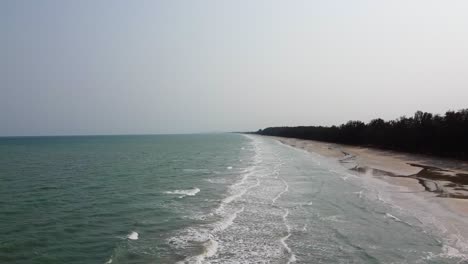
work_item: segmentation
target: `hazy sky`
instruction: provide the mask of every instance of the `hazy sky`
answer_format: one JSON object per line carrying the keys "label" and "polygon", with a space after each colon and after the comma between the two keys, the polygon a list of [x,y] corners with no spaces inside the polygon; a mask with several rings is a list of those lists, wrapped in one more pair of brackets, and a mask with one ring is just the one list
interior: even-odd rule
{"label": "hazy sky", "polygon": [[175,133],[240,130],[250,130],[277,125],[322,125],[338,124],[351,119],[369,120],[376,117],[392,119],[402,115],[411,115],[418,109],[437,113],[468,107],[468,0],[388,0],[258,1],[252,0],[214,1],[95,1],[42,1],[0,0],[0,135]]}

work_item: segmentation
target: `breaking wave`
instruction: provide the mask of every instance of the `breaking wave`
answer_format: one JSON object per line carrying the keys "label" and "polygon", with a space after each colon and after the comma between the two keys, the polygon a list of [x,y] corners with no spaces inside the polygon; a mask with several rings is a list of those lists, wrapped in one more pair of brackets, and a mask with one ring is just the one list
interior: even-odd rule
{"label": "breaking wave", "polygon": [[167,191],[164,193],[169,194],[182,195],[178,198],[182,198],[186,196],[194,196],[201,191],[200,190],[200,189],[195,187],[194,188],[185,190],[181,190]]}

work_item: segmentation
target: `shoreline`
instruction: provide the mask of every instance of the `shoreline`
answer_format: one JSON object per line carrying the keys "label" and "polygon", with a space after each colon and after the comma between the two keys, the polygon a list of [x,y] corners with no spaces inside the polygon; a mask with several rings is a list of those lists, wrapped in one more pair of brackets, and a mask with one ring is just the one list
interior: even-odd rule
{"label": "shoreline", "polygon": [[[423,224],[435,230],[444,237],[444,253],[451,257],[456,256],[468,261],[468,163],[435,157],[355,146],[343,145],[332,143],[281,137],[267,136],[287,145],[334,160],[346,169],[353,172],[364,180],[376,181],[392,187],[381,194],[388,196],[395,206],[411,213]],[[377,199],[383,201],[378,193]]]}
{"label": "shoreline", "polygon": [[[393,180],[388,180],[398,185],[402,185],[432,193],[441,198],[460,199],[468,199],[468,162],[436,157],[365,147],[345,145],[340,144],[301,139],[267,136],[277,140],[284,144],[337,160],[343,167],[361,174],[370,174],[375,177],[386,178],[393,178]],[[401,183],[402,181],[407,182],[410,178],[419,184],[419,188],[415,187],[415,184]]]}
{"label": "shoreline", "polygon": [[[395,186],[406,188],[409,192],[421,197],[428,203],[436,203],[444,209],[461,217],[468,219],[468,162],[462,162],[454,160],[428,156],[355,146],[309,140],[271,136],[267,136],[287,145],[333,159],[340,163],[344,167],[358,173],[363,176],[370,176]],[[467,228],[466,236],[468,240],[468,228]]]}

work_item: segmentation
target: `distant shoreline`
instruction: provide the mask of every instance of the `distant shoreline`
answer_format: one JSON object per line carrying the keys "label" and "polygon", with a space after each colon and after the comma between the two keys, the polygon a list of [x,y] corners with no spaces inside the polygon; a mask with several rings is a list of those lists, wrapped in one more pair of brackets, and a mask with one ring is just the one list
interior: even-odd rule
{"label": "distant shoreline", "polygon": [[394,120],[385,121],[379,118],[374,119],[367,123],[359,121],[348,121],[347,123],[336,126],[322,126],[270,127],[258,130],[255,134],[320,141],[357,146],[369,146],[384,149],[458,159],[468,161],[468,116],[468,109],[464,109],[457,111],[448,111],[443,115],[433,114],[425,112],[417,111],[412,118],[403,116]]}

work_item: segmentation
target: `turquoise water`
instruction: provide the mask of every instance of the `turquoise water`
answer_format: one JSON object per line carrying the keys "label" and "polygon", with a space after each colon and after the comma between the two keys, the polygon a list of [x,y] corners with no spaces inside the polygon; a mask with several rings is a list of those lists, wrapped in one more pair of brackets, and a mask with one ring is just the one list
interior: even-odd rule
{"label": "turquoise water", "polygon": [[208,134],[200,135],[114,136],[9,138],[0,138],[0,263],[294,263],[463,263],[463,256],[451,253],[450,248],[431,226],[423,225],[418,218],[372,196],[380,187],[375,185],[365,188],[359,177],[322,157],[295,149],[268,138],[235,134]]}

